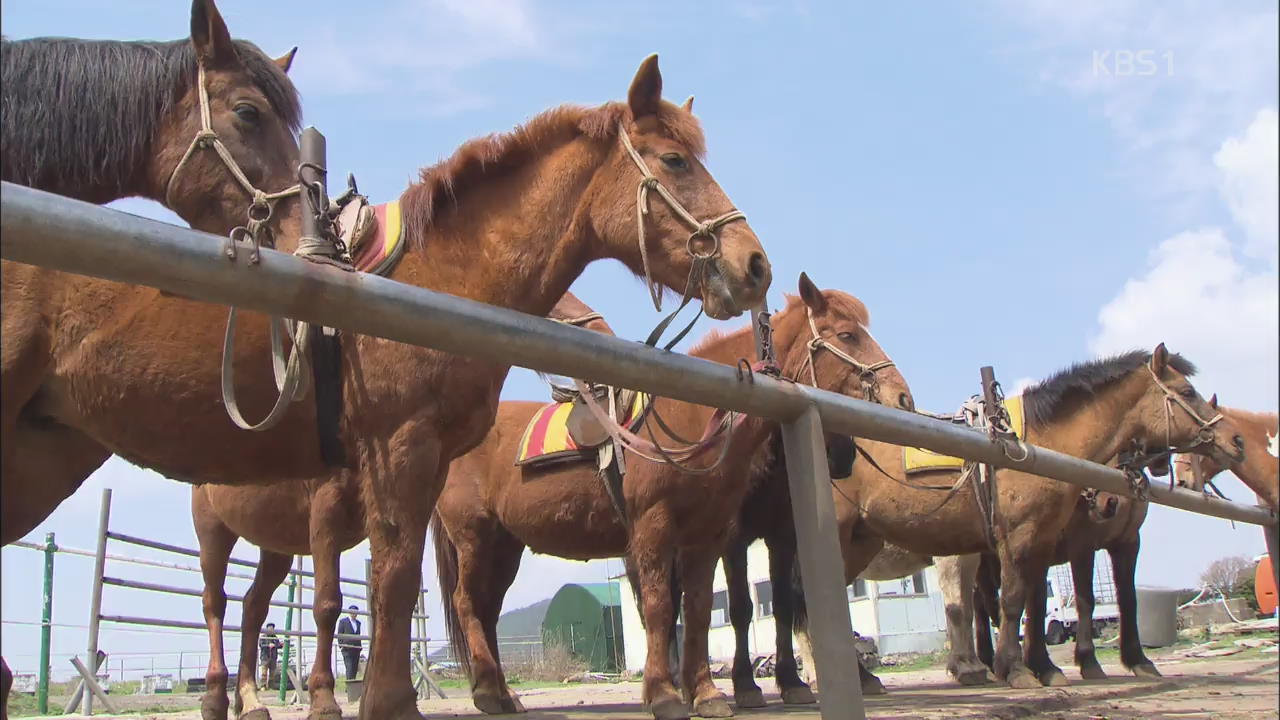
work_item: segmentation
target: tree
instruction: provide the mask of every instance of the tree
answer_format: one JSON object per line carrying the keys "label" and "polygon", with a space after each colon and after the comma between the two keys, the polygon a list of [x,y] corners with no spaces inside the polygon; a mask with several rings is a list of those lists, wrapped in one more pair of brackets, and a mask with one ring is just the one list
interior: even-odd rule
{"label": "tree", "polygon": [[1229,598],[1237,595],[1243,583],[1252,577],[1253,563],[1249,558],[1242,556],[1227,556],[1212,562],[1201,575],[1201,582],[1210,588],[1218,591],[1224,596]]}

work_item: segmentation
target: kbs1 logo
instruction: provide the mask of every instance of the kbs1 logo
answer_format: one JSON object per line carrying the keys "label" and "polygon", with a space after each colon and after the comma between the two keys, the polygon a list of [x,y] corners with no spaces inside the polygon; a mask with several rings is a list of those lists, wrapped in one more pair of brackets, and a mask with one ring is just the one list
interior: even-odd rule
{"label": "kbs1 logo", "polygon": [[1093,76],[1098,77],[1148,77],[1160,75],[1174,76],[1174,51],[1158,52],[1154,50],[1118,50],[1094,50],[1092,60]]}

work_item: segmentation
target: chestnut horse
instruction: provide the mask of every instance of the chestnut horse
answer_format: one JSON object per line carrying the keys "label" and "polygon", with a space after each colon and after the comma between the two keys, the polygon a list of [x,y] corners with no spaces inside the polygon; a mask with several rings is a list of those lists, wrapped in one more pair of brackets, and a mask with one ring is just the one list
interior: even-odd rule
{"label": "chestnut horse", "polygon": [[[1025,609],[1027,617],[1025,657],[1017,632],[1001,632],[993,663],[996,677],[1018,689],[1065,683],[1065,677],[1050,660],[1043,644],[1046,575],[1062,536],[1074,516],[1081,490],[1073,485],[1004,468],[996,473],[993,522],[990,528],[979,513],[972,482],[953,492],[938,487],[952,487],[956,473],[944,471],[918,474],[905,480],[900,446],[858,440],[870,462],[855,462],[853,476],[838,483],[837,511],[841,535],[849,544],[845,551],[846,578],[857,577],[886,542],[922,555],[976,554],[989,551],[992,540],[1001,565],[1001,627],[1017,627]],[[1168,444],[1240,460],[1243,440],[1229,419],[1214,420],[1216,413],[1188,382],[1194,366],[1160,344],[1152,353],[1136,351],[1110,358],[1078,364],[1024,391],[1026,442],[1098,462],[1108,461],[1136,440],[1156,448]]]}
{"label": "chestnut horse", "polygon": [[[436,508],[434,527],[438,569],[449,634],[460,661],[470,670],[475,706],[486,712],[511,712],[523,709],[506,683],[498,658],[496,623],[505,593],[514,578],[524,549],[574,559],[628,556],[639,576],[638,594],[648,640],[643,696],[656,718],[688,718],[690,701],[704,718],[732,714],[722,693],[713,685],[707,661],[707,633],[710,620],[713,571],[748,486],[751,466],[768,461],[768,439],[778,425],[759,418],[742,417],[732,434],[694,463],[708,465],[724,450],[723,461],[706,472],[693,473],[628,452],[623,487],[625,522],[615,511],[592,462],[566,463],[544,467],[512,466],[525,427],[541,403],[505,402],[498,407],[498,421],[482,445],[453,463],[453,474]],[[834,391],[863,396],[864,369],[879,373],[875,380],[887,398],[908,392],[905,382],[867,331],[868,316],[862,303],[846,293],[820,290],[802,274],[799,295],[774,317],[774,340],[783,376]],[[673,436],[662,427],[652,428],[659,441],[669,443],[677,436],[698,437],[714,416],[712,408],[658,398],[644,423],[655,425],[653,413],[665,418]],[[727,365],[756,355],[750,328],[724,335],[714,333],[690,354]],[[676,609],[671,595],[673,567],[679,570],[685,628],[682,676],[683,700],[674,688],[667,650]]]}
{"label": "chestnut horse", "polygon": [[1202,491],[1206,484],[1223,471],[1229,470],[1257,494],[1260,501],[1275,511],[1280,511],[1280,417],[1276,413],[1254,412],[1216,405],[1216,395],[1212,400],[1217,410],[1239,427],[1250,447],[1266,449],[1248,453],[1243,461],[1224,465],[1219,459],[1197,456],[1180,456],[1175,460],[1182,471],[1178,478],[1189,477],[1188,486],[1197,491]]}
{"label": "chestnut horse", "polygon": [[[334,471],[324,466],[313,422],[315,401],[310,397],[268,432],[242,433],[227,418],[221,400],[219,349],[225,309],[136,287],[26,268],[5,274],[5,328],[36,315],[49,319],[31,344],[15,343],[12,353],[38,359],[23,381],[38,388],[40,423],[72,426],[104,456],[108,451],[187,482],[241,485],[328,478],[332,474],[357,474],[373,560],[371,586],[374,629],[360,717],[392,720],[419,719],[409,665],[410,616],[416,603],[427,524],[451,460],[479,444],[492,424],[508,367],[358,334],[342,342],[344,453],[351,467]],[[611,257],[668,288],[701,295],[705,313],[722,320],[760,303],[770,283],[770,267],[756,237],[702,164],[704,137],[690,110],[661,100],[662,81],[655,56],[644,60],[630,87],[627,101],[593,108],[562,107],[540,114],[515,131],[466,143],[454,156],[429,169],[402,196],[407,250],[390,273],[391,279],[544,317],[590,261]],[[260,361],[268,352],[265,316],[245,323],[235,362]],[[263,415],[275,397],[273,378],[263,373],[240,383],[250,414]],[[23,447],[25,462],[58,458],[70,450],[47,442],[42,448]],[[78,467],[74,478],[58,484],[69,494],[88,472]],[[19,385],[17,374],[5,371],[5,383]],[[58,280],[70,287],[53,294],[51,283]],[[5,467],[5,488],[15,476]],[[54,485],[46,470],[38,481]],[[650,203],[649,189],[662,196]]]}
{"label": "chestnut horse", "polygon": [[[213,152],[193,152],[178,174],[178,163],[201,131],[201,94],[209,100],[211,127],[251,185],[273,191],[293,185],[297,162],[295,135],[302,116],[296,92],[286,75],[296,48],[274,61],[248,41],[232,39],[213,0],[192,0],[190,38],[173,42],[130,42],[45,38],[0,42],[0,179],[98,204],[136,195],[161,202],[196,228],[224,235],[245,221],[252,197]],[[57,313],[50,300],[78,280],[5,261],[0,265],[4,286],[3,348],[0,352],[3,498],[0,504],[0,539],[5,545],[29,533],[110,454],[81,430],[60,421],[43,388],[52,375],[51,326]],[[296,236],[299,219],[283,206],[274,213],[273,232]],[[0,713],[7,704],[11,675],[0,659]]]}
{"label": "chestnut horse", "polygon": [[[269,718],[269,712],[257,697],[256,674],[260,628],[268,613],[271,596],[286,576],[294,555],[313,555],[317,591],[313,611],[316,623],[317,649],[308,682],[312,707],[311,717],[340,720],[341,712],[330,702],[334,685],[332,651],[335,621],[342,603],[338,581],[340,553],[365,540],[365,522],[358,479],[353,473],[324,479],[262,486],[201,485],[192,488],[192,517],[199,545],[204,584],[203,607],[209,637],[210,657],[202,706],[211,710],[204,717],[222,717],[216,707],[225,712],[228,674],[223,650],[223,624],[227,599],[224,586],[229,557],[238,539],[243,538],[260,548],[258,569],[242,604],[240,657],[234,708],[240,718]],[[571,293],[566,293],[549,314],[549,318],[612,334],[607,324]]]}

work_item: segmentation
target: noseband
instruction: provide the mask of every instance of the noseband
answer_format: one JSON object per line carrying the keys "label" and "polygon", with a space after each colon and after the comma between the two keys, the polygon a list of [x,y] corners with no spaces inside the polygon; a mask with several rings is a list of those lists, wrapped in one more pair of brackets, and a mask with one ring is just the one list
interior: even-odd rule
{"label": "noseband", "polygon": [[862,385],[864,400],[879,403],[879,384],[877,376],[878,371],[895,367],[894,361],[888,359],[872,364],[864,364],[835,345],[825,340],[821,335],[817,327],[811,310],[806,306],[806,313],[812,336],[807,346],[807,357],[804,364],[808,367],[813,387],[818,387],[816,375],[816,355],[819,350],[825,349],[857,371]]}
{"label": "noseband", "polygon": [[[172,172],[166,186],[165,202],[168,207],[174,207],[172,198],[177,178],[197,149],[212,148],[234,179],[245,189],[252,199],[247,212],[247,222],[245,226],[235,228],[232,232],[233,238],[240,234],[247,234],[253,239],[256,246],[272,215],[275,201],[301,192],[301,184],[296,184],[278,192],[266,193],[252,184],[212,127],[210,103],[206,85],[205,69],[202,63],[197,62],[197,87],[199,102],[201,128]],[[234,253],[234,244],[228,250],[229,254]]]}
{"label": "noseband", "polygon": [[[1223,415],[1219,413],[1207,420],[1203,419],[1185,399],[1168,387],[1148,364],[1146,367],[1154,382],[1164,395],[1164,407],[1166,438],[1165,445],[1168,453],[1185,453],[1201,445],[1214,443],[1216,439],[1216,433],[1213,426],[1223,419]],[[1175,448],[1172,442],[1172,410],[1174,403],[1186,412],[1198,426],[1196,438],[1186,445]]]}
{"label": "noseband", "polygon": [[[626,128],[620,122],[618,130],[621,143],[629,156],[640,171],[642,176],[637,189],[637,228],[639,247],[646,284],[655,307],[658,311],[662,311],[661,288],[652,279],[648,256],[645,229],[645,216],[649,214],[649,192],[656,192],[679,218],[693,230],[686,242],[687,250],[693,261],[685,291],[686,302],[696,279],[701,282],[707,263],[721,256],[721,246],[718,230],[729,223],[738,220],[745,220],[745,214],[735,209],[709,220],[701,221],[686,209],[652,172],[630,141]],[[695,241],[700,237],[708,238],[712,244],[710,251],[700,252],[695,246]]]}

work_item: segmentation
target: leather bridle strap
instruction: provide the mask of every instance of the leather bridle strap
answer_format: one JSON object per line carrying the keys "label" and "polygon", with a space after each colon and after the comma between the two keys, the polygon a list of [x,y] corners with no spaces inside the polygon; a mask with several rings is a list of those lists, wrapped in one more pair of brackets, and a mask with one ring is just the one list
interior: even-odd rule
{"label": "leather bridle strap", "polygon": [[[1157,387],[1163,392],[1164,398],[1166,441],[1165,446],[1170,454],[1185,451],[1200,445],[1214,442],[1216,435],[1213,426],[1222,420],[1224,416],[1220,413],[1207,420],[1201,417],[1187,401],[1171,389],[1161,380],[1148,363],[1145,366]],[[1197,438],[1185,447],[1175,448],[1172,442],[1172,408],[1175,403],[1182,409],[1198,424],[1198,433]]]}
{"label": "leather bridle strap", "polygon": [[[745,220],[745,215],[736,208],[710,220],[702,221],[689,212],[652,172],[630,140],[625,126],[619,123],[618,133],[623,148],[642,174],[637,190],[637,236],[646,285],[656,310],[662,311],[661,289],[652,278],[648,256],[645,228],[645,218],[649,213],[649,193],[654,191],[664,200],[678,218],[693,229],[687,241],[687,250],[694,259],[694,266],[699,266],[721,255],[721,246],[718,230],[729,223],[738,220]],[[713,242],[711,251],[699,252],[693,245],[698,237],[706,237]],[[694,274],[691,270],[688,286],[685,291],[686,302],[693,285]]]}
{"label": "leather bridle strap", "polygon": [[893,360],[888,359],[872,364],[863,363],[822,337],[817,327],[811,310],[806,306],[806,313],[812,336],[807,348],[808,354],[805,363],[809,370],[813,386],[818,387],[816,375],[816,354],[818,350],[826,350],[844,362],[854,367],[858,372],[863,384],[865,399],[872,402],[879,402],[878,391],[879,389],[876,372],[896,366]]}

